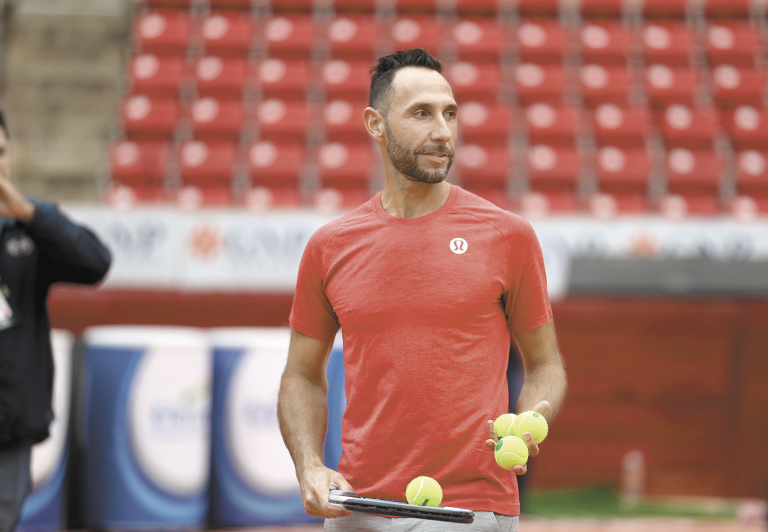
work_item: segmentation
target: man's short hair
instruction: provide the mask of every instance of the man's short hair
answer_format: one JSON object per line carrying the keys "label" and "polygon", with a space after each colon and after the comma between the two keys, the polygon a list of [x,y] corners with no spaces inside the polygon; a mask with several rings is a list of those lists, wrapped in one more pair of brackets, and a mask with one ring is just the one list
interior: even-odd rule
{"label": "man's short hair", "polygon": [[6,123],[3,111],[0,108],[0,127],[5,133],[7,138],[10,139],[9,132]]}
{"label": "man's short hair", "polygon": [[377,65],[373,66],[370,71],[372,75],[369,96],[369,106],[385,115],[391,99],[391,86],[395,75],[398,70],[405,67],[414,66],[432,69],[439,73],[443,70],[441,63],[425,49],[419,48],[401,50],[379,58]]}

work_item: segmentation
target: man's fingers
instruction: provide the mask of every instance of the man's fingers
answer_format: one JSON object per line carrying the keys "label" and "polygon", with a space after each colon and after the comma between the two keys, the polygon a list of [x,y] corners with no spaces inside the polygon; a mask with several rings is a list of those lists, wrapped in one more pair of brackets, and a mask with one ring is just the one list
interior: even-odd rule
{"label": "man's fingers", "polygon": [[498,437],[496,433],[494,422],[493,420],[489,420],[487,423],[487,428],[488,434],[490,439],[494,440],[496,442],[498,441]]}
{"label": "man's fingers", "polygon": [[529,432],[524,432],[524,438],[526,443],[528,447],[530,457],[534,457],[538,456],[539,452],[539,448],[537,444],[532,436]]}
{"label": "man's fingers", "polygon": [[495,450],[495,449],[497,442],[492,439],[489,439],[485,441],[487,448],[488,446],[490,450]]}
{"label": "man's fingers", "polygon": [[536,412],[543,415],[548,411],[549,407],[550,406],[548,401],[545,400],[540,402],[532,409]]}
{"label": "man's fingers", "polygon": [[527,464],[521,466],[517,465],[512,468],[512,472],[516,474],[517,475],[523,475],[527,473]]}

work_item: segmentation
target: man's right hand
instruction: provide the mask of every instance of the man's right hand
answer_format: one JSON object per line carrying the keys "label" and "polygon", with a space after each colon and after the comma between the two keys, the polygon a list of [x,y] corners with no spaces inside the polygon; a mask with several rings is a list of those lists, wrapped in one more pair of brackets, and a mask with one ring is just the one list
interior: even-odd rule
{"label": "man's right hand", "polygon": [[337,472],[323,466],[318,466],[306,470],[300,479],[301,495],[306,513],[311,516],[326,518],[332,518],[350,515],[350,511],[343,509],[339,510],[328,507],[328,500],[331,489],[339,489],[345,491],[354,492],[352,486]]}

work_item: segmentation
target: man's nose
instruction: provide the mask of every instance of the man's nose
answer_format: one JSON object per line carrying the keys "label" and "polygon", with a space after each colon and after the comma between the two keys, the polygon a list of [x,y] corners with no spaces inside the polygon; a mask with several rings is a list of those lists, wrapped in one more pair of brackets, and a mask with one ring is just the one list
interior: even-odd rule
{"label": "man's nose", "polygon": [[450,141],[453,135],[451,128],[448,126],[447,122],[443,116],[440,116],[435,122],[435,126],[432,131],[431,136],[431,140],[437,142],[446,143]]}

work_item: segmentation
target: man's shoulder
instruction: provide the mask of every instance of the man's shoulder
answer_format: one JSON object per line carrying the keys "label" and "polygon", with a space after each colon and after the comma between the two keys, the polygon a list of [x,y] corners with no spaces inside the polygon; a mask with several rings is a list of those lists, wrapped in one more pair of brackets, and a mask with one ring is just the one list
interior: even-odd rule
{"label": "man's shoulder", "polygon": [[346,229],[352,227],[359,227],[366,219],[370,219],[372,215],[376,215],[373,206],[374,197],[362,205],[338,218],[327,223],[317,229],[311,238],[311,241],[316,244],[322,243],[324,245],[331,241],[333,238]]}
{"label": "man's shoulder", "polygon": [[487,223],[492,226],[505,235],[518,234],[521,232],[526,233],[532,230],[530,223],[522,216],[501,208],[489,201],[459,187],[456,187],[459,189],[457,199],[454,205],[454,210],[463,212]]}

